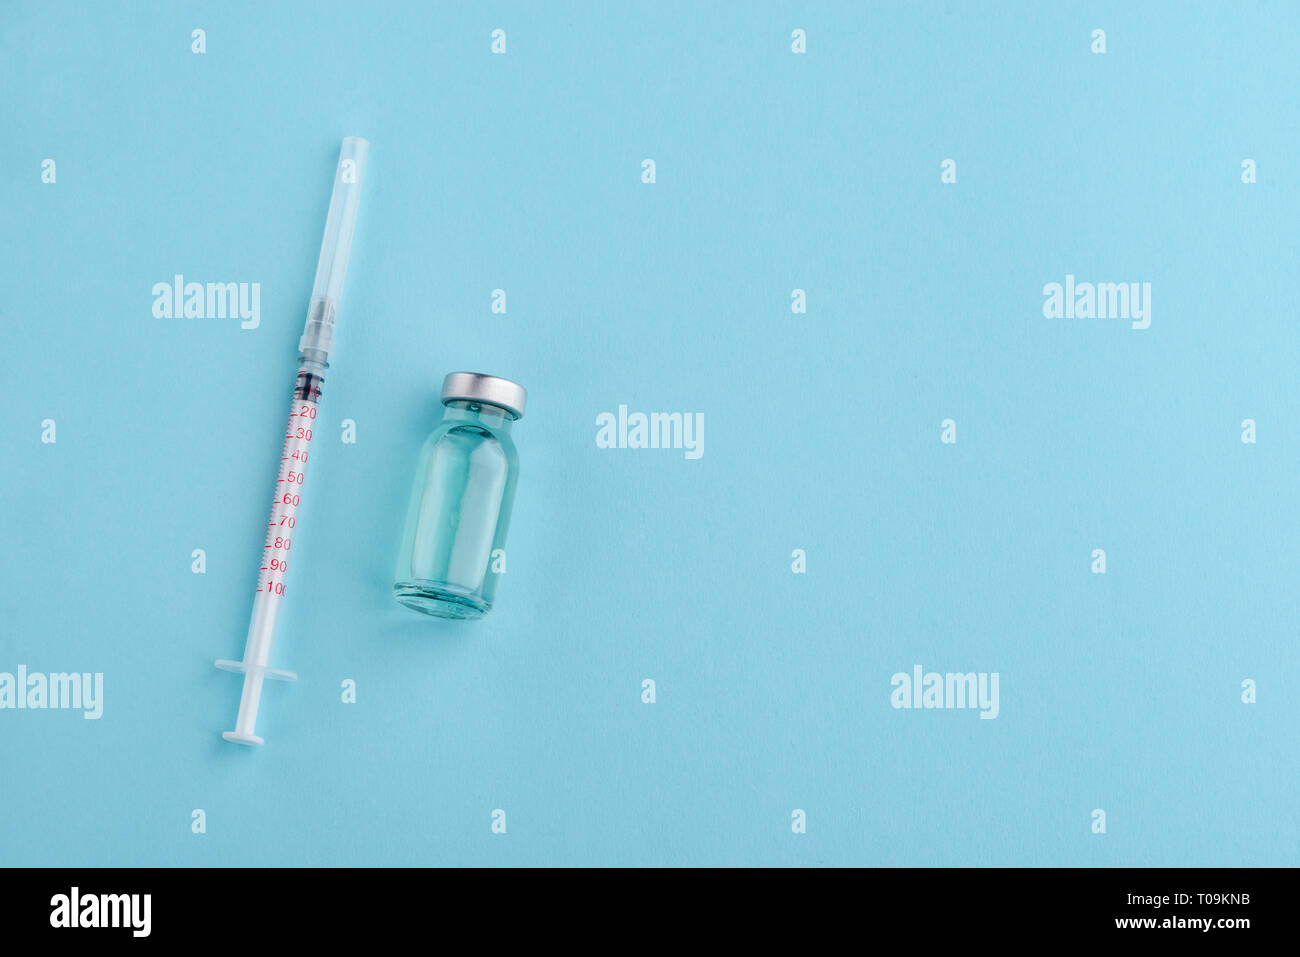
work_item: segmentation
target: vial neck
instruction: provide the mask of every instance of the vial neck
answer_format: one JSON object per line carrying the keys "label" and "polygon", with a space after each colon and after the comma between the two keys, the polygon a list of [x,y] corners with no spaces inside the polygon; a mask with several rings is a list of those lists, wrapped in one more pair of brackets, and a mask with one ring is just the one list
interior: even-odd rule
{"label": "vial neck", "polygon": [[445,402],[445,418],[481,424],[496,431],[509,432],[515,419],[513,415],[498,407],[489,404],[457,399]]}

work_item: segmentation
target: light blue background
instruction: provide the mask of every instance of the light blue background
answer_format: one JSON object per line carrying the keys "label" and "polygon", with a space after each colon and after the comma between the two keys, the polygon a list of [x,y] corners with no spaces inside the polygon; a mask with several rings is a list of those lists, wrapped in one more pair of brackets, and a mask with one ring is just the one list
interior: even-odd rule
{"label": "light blue background", "polygon": [[[1152,5],[800,4],[220,4],[5,5],[0,14],[0,204],[8,238],[0,280],[0,670],[104,672],[105,713],[0,711],[0,863],[26,865],[537,864],[1220,865],[1297,863],[1297,469],[1298,7],[1293,4]],[[517,436],[523,468],[505,578],[491,616],[463,626],[412,615],[389,597],[392,571],[416,449],[437,420],[441,376],[461,368],[517,377],[531,392]],[[284,416],[340,138],[354,133],[374,143],[277,660],[302,680],[266,690],[256,751],[228,745],[240,684],[210,662],[241,655]],[[890,676],[914,666],[1001,674],[1001,715],[891,709]],[[180,272],[190,280],[261,282],[262,324],[153,318],[151,286]],[[594,417],[618,408],[705,413],[705,454],[597,449]],[[1043,284],[1081,280],[1152,282],[1152,324],[1043,318]],[[1091,549],[1107,549],[1109,573],[1090,574]],[[791,314],[791,289],[807,289],[808,315]],[[940,184],[942,159],[957,160],[958,184]],[[807,549],[808,574],[791,574],[792,549]],[[1093,808],[1107,810],[1108,834],[1089,832]],[[508,291],[508,315],[489,313],[496,287]],[[807,30],[808,54],[790,53],[792,29]],[[508,31],[508,54],[488,52],[496,27]],[[808,834],[791,834],[791,809],[807,811]],[[57,445],[40,443],[42,419],[57,420]],[[1243,158],[1258,161],[1259,183],[1240,182]],[[1259,704],[1240,703],[1246,677],[1259,682]],[[938,441],[946,417],[958,421],[957,445]],[[644,677],[658,682],[658,704],[640,703]],[[1245,417],[1258,421],[1258,445],[1240,442]],[[644,157],[657,160],[658,183],[639,182]],[[508,811],[508,834],[490,833],[494,808]],[[343,418],[357,421],[357,444],[338,441]],[[194,27],[207,30],[207,54],[189,52]],[[57,185],[39,182],[44,158],[57,160]],[[1105,56],[1088,52],[1096,27],[1108,31]],[[358,703],[340,703],[342,679],[357,681]],[[190,573],[193,548],[206,549],[207,574]],[[192,809],[206,810],[208,833],[191,834]]]}

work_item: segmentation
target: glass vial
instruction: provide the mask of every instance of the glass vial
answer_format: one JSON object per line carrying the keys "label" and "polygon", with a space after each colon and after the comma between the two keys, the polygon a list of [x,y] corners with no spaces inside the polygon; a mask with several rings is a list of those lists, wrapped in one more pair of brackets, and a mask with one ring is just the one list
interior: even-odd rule
{"label": "glass vial", "polygon": [[492,608],[499,572],[504,570],[506,536],[518,474],[518,459],[510,428],[522,416],[526,402],[526,389],[510,380],[474,373],[457,372],[447,375],[441,392],[445,416],[426,441],[420,453],[395,577],[394,594],[398,602],[423,613],[451,619],[478,619]]}

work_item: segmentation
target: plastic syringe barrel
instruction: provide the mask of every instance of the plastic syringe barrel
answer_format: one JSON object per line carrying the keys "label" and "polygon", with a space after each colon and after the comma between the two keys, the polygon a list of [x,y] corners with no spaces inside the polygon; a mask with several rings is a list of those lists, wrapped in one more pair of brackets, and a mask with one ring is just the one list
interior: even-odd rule
{"label": "plastic syringe barrel", "polygon": [[295,528],[300,492],[287,490],[303,488],[314,419],[330,354],[347,269],[369,145],[364,139],[349,136],[342,143],[312,296],[299,348],[301,355],[263,555],[264,562],[259,579],[242,661],[219,660],[216,667],[245,675],[235,730],[223,733],[225,740],[246,745],[261,745],[264,740],[254,733],[264,679],[296,680],[294,673],[269,666],[284,592],[285,556],[292,538],[285,530]]}
{"label": "plastic syringe barrel", "polygon": [[346,137],[342,143],[312,294],[299,350],[303,356],[327,364],[333,345],[334,333],[347,270],[368,153],[369,143],[358,137]]}

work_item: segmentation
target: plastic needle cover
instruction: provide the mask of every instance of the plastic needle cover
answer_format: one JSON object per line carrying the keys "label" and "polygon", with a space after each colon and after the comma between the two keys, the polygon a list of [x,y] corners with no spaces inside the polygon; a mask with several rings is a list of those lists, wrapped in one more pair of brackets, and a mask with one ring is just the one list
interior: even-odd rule
{"label": "plastic needle cover", "polygon": [[324,354],[320,361],[326,361],[333,346],[334,332],[350,254],[369,146],[365,139],[348,137],[343,140],[305,328],[299,344],[300,352],[306,354],[310,349]]}
{"label": "plastic needle cover", "polygon": [[279,615],[284,604],[288,566],[299,562],[298,551],[290,551],[297,534],[314,429],[333,340],[355,226],[368,149],[367,141],[352,136],[343,141],[313,290],[304,331],[299,344],[300,358],[282,452],[243,660],[217,660],[217,667],[245,675],[235,730],[223,733],[225,740],[246,745],[262,745],[263,739],[254,733],[264,680],[268,679],[296,680],[295,673],[270,666]]}

